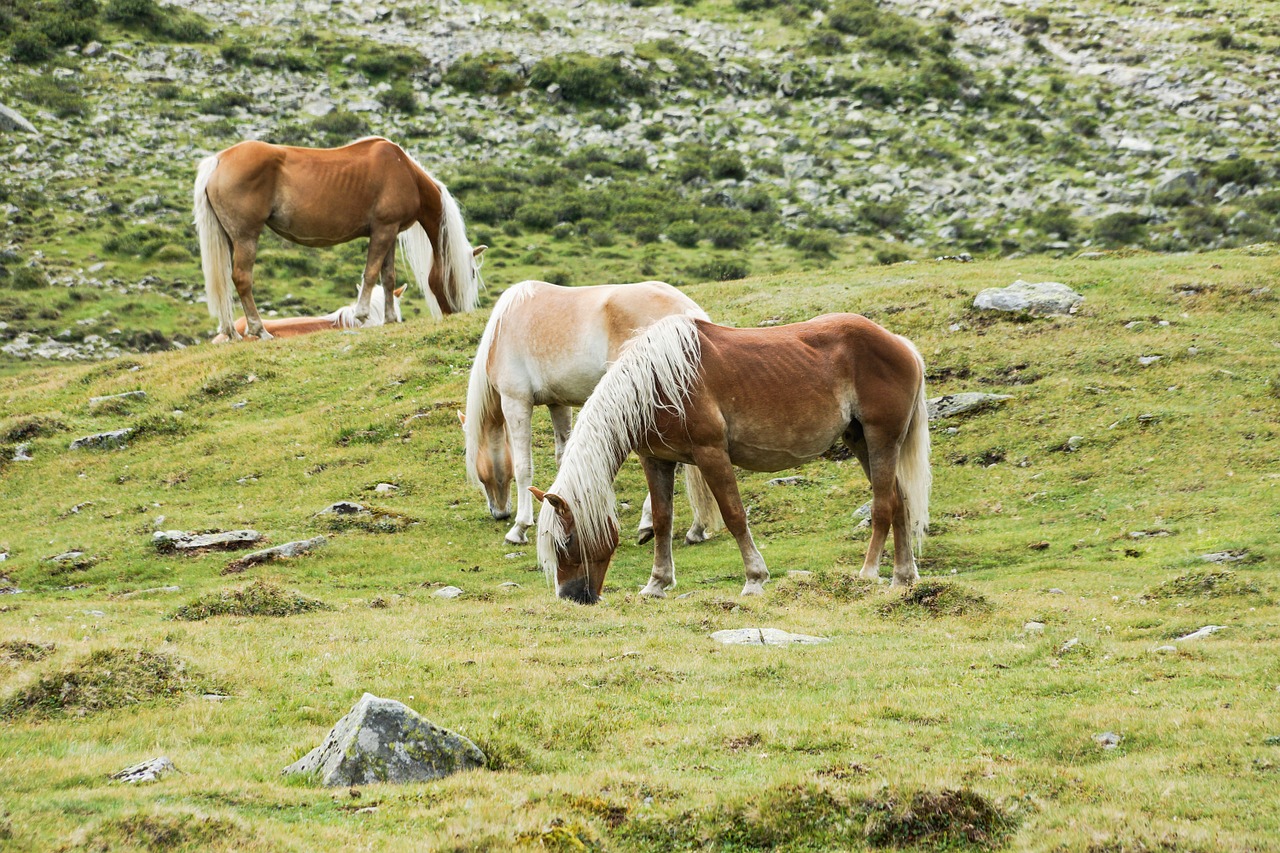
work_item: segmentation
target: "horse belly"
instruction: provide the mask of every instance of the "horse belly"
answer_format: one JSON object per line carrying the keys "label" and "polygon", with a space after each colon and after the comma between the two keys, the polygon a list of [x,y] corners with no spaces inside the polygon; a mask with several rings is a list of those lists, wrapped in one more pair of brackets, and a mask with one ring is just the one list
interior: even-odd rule
{"label": "horse belly", "polygon": [[839,440],[847,428],[848,419],[833,413],[833,416],[806,420],[793,418],[780,422],[776,421],[748,424],[733,420],[727,423],[727,440],[729,456],[735,466],[753,471],[772,472],[795,468],[820,456]]}

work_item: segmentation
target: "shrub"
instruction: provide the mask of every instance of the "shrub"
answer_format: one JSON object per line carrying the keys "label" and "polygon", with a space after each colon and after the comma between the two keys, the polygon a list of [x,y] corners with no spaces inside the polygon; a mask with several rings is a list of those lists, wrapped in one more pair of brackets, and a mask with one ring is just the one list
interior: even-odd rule
{"label": "shrub", "polygon": [[30,64],[37,64],[50,58],[53,54],[53,47],[47,36],[40,32],[32,31],[26,31],[14,36],[10,45],[10,55],[15,62]]}
{"label": "shrub", "polygon": [[1122,245],[1137,242],[1144,234],[1146,219],[1137,213],[1126,211],[1120,211],[1103,217],[1095,222],[1092,229],[1092,236],[1097,240],[1108,245]]}
{"label": "shrub", "polygon": [[741,180],[745,178],[747,174],[746,167],[738,154],[733,152],[726,152],[715,155],[711,159],[709,165],[712,176],[717,179],[728,179]]}
{"label": "shrub", "polygon": [[724,281],[742,279],[750,274],[750,265],[745,259],[713,258],[689,268],[688,272],[693,276],[704,279],[718,281]]}
{"label": "shrub", "polygon": [[14,290],[34,290],[48,287],[48,280],[44,273],[38,267],[22,266],[13,270],[11,275],[5,278],[0,278],[4,285]]}
{"label": "shrub", "polygon": [[697,224],[690,220],[673,222],[667,228],[666,234],[669,240],[679,246],[687,248],[694,248],[702,237],[702,230]]}
{"label": "shrub", "polygon": [[78,18],[66,13],[55,13],[35,21],[35,29],[44,35],[54,47],[83,44],[96,37],[98,30],[97,21],[92,18]]}
{"label": "shrub", "polygon": [[823,256],[831,254],[836,242],[836,236],[830,232],[805,229],[799,229],[787,233],[785,240],[788,245],[810,255]]}
{"label": "shrub", "polygon": [[728,219],[723,219],[709,223],[706,229],[706,236],[710,239],[713,246],[720,249],[734,249],[741,248],[751,236],[749,223],[740,220]]}
{"label": "shrub", "polygon": [[464,56],[452,64],[444,75],[444,81],[453,87],[476,94],[506,95],[524,87],[524,78],[520,75],[518,58],[508,51],[487,51],[480,54],[471,54]]}
{"label": "shrub", "polygon": [[616,56],[597,57],[582,53],[569,53],[564,55],[546,57],[534,65],[529,74],[529,84],[543,90],[556,83],[565,101],[574,104],[610,105],[626,97],[640,97],[648,91],[644,79],[624,67],[621,58]]}
{"label": "shrub", "polygon": [[874,257],[876,262],[882,265],[890,265],[909,260],[910,256],[901,250],[894,248],[885,247],[875,250]]}
{"label": "shrub", "polygon": [[297,592],[290,592],[270,582],[256,580],[244,587],[227,589],[207,595],[181,607],[173,614],[172,618],[185,621],[197,621],[220,615],[279,617],[332,609],[330,605]]}
{"label": "shrub", "polygon": [[863,205],[858,212],[858,217],[872,224],[881,229],[890,230],[902,224],[905,218],[907,207],[906,200],[898,199],[887,202],[869,202]]}
{"label": "shrub", "polygon": [[381,93],[377,99],[386,109],[406,115],[414,115],[418,109],[417,97],[411,84],[405,80],[399,80],[392,84],[391,88]]}
{"label": "shrub", "polygon": [[544,202],[531,202],[523,205],[516,210],[515,219],[525,227],[536,230],[545,230],[552,227],[558,222],[554,209]]}
{"label": "shrub", "polygon": [[1033,213],[1029,218],[1031,225],[1041,232],[1048,234],[1058,234],[1063,240],[1071,240],[1078,232],[1079,226],[1071,212],[1071,208],[1064,203],[1055,203],[1044,209]]}
{"label": "shrub", "polygon": [[19,90],[20,97],[29,102],[46,108],[62,118],[85,115],[88,108],[87,102],[76,85],[69,80],[57,78],[49,74],[45,74],[27,79]]}
{"label": "shrub", "polygon": [[1220,183],[1234,183],[1252,187],[1262,182],[1263,178],[1262,170],[1257,161],[1242,157],[1218,162],[1210,166],[1208,170],[1209,176]]}
{"label": "shrub", "polygon": [[369,134],[369,128],[364,118],[357,114],[341,110],[336,110],[313,120],[311,127],[324,135],[326,144],[333,146],[344,144],[355,139]]}
{"label": "shrub", "polygon": [[144,26],[149,28],[160,19],[160,10],[154,0],[108,0],[105,15],[106,20],[126,26]]}

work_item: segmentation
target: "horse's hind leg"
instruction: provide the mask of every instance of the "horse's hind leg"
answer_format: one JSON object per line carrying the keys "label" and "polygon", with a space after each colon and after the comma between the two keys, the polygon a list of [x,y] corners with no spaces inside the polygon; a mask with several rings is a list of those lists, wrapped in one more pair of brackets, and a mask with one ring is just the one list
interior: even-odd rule
{"label": "horse's hind leg", "polygon": [[[905,509],[897,490],[897,445],[893,437],[883,435],[881,431],[868,428],[866,443],[867,462],[863,466],[867,469],[872,488],[871,535],[860,576],[869,579],[879,579],[879,563],[890,530],[895,527],[900,518],[905,533]],[[893,586],[908,584],[913,581],[899,575],[902,555],[897,552],[899,541],[895,534],[895,568]],[[909,547],[906,559],[911,560]]]}
{"label": "horse's hind leg", "polygon": [[235,239],[233,243],[233,260],[232,279],[237,291],[245,316],[246,322],[245,337],[256,337],[262,340],[267,340],[273,337],[265,329],[252,295],[253,271],[258,243],[258,235]]}
{"label": "horse's hind leg", "polygon": [[647,480],[652,508],[652,521],[654,545],[654,563],[650,579],[641,592],[642,597],[665,597],[665,591],[675,587],[674,568],[672,553],[673,500],[676,463],[641,456],[641,462]]}
{"label": "horse's hind leg", "polygon": [[747,523],[746,512],[742,505],[733,466],[723,449],[710,449],[694,448],[693,456],[709,488],[714,495],[726,528],[737,542],[744,565],[746,581],[741,595],[763,594],[763,585],[770,577],[763,557],[755,545]]}
{"label": "horse's hind leg", "polygon": [[532,406],[527,401],[502,396],[502,409],[511,446],[512,459],[516,484],[517,512],[514,524],[504,538],[508,543],[516,545],[527,544],[526,530],[534,524],[533,499],[529,488],[532,484],[533,473],[531,424]]}
{"label": "horse's hind leg", "polygon": [[548,409],[552,422],[554,437],[554,457],[558,468],[571,431],[572,419],[572,407],[565,405],[548,405]]}
{"label": "horse's hind leg", "polygon": [[396,234],[394,226],[384,226],[371,231],[366,262],[355,312],[355,319],[362,324],[369,317],[372,291],[383,273],[383,268],[389,252],[394,249]]}

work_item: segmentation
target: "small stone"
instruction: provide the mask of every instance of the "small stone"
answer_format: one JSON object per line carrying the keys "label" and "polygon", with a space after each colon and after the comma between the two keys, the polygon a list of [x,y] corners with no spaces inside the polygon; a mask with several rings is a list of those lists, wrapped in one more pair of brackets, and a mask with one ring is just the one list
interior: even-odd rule
{"label": "small stone", "polygon": [[1162,356],[1157,355],[1153,356],[1140,356],[1138,359],[1139,364],[1143,366],[1147,366],[1161,360]]}
{"label": "small stone", "polygon": [[1207,625],[1185,636],[1179,638],[1174,642],[1179,642],[1202,639],[1220,631],[1225,629],[1228,626],[1212,625]]}
{"label": "small stone", "polygon": [[1023,629],[1023,634],[1039,635],[1045,633],[1045,627],[1044,623],[1033,621],[1029,621],[1024,624]]}
{"label": "small stone", "polygon": [[1069,640],[1058,650],[1058,654],[1061,655],[1066,654],[1080,645],[1080,641],[1078,637],[1074,637]]}
{"label": "small stone", "polygon": [[223,574],[242,572],[247,568],[257,564],[280,559],[289,559],[311,551],[327,544],[327,538],[323,536],[318,536],[310,539],[290,542],[277,546],[250,553],[230,563],[224,570]]}
{"label": "small stone", "polygon": [[1123,738],[1118,734],[1109,731],[1094,735],[1093,739],[1102,746],[1103,749],[1113,749],[1117,747]]}
{"label": "small stone", "polygon": [[739,645],[759,645],[780,646],[798,644],[817,644],[829,642],[828,638],[793,633],[771,628],[745,628],[718,631],[710,635],[712,639],[722,644]]}
{"label": "small stone", "polygon": [[789,476],[785,477],[775,478],[767,481],[767,484],[773,486],[790,486],[803,484],[806,479],[802,476]]}
{"label": "small stone", "polygon": [[511,589],[516,589],[521,588],[521,584],[513,581],[508,581],[500,584],[500,588]]}
{"label": "small stone", "polygon": [[128,438],[134,431],[130,428],[115,430],[82,437],[73,441],[69,446],[70,450],[87,449],[107,449],[124,447]]}
{"label": "small stone", "polygon": [[963,392],[958,394],[944,395],[927,401],[928,420],[932,421],[989,409],[1001,404],[1007,400],[1012,399],[1012,395],[991,394],[976,392]]}
{"label": "small stone", "polygon": [[205,550],[232,550],[250,546],[261,539],[261,534],[254,530],[241,530],[202,534],[189,533],[177,530],[157,531],[153,534],[153,543],[160,552],[182,552],[187,553]]}
{"label": "small stone", "polygon": [[15,447],[12,461],[18,462],[33,461],[33,457],[30,453],[30,447],[29,443],[21,443]]}
{"label": "small stone", "polygon": [[448,599],[454,599],[464,594],[463,590],[455,586],[446,586],[434,592],[432,596]]}
{"label": "small stone", "polygon": [[1241,561],[1247,559],[1249,555],[1248,551],[1242,550],[1227,551],[1210,553],[1199,556],[1199,559],[1205,562],[1217,564]]}
{"label": "small stone", "polygon": [[169,758],[162,756],[129,767],[111,775],[111,779],[125,783],[132,784],[156,782],[166,775],[179,772]]}
{"label": "small stone", "polygon": [[1163,645],[1152,650],[1156,653],[1164,654],[1169,653],[1176,652],[1177,648],[1172,645]]}
{"label": "small stone", "polygon": [[384,482],[376,484],[375,488],[375,492],[382,494],[385,494],[398,491],[399,487],[394,484]]}
{"label": "small stone", "polygon": [[805,570],[789,570],[786,574],[787,577],[802,578],[808,578],[813,576],[813,572]]}
{"label": "small stone", "polygon": [[368,508],[356,503],[348,501],[339,501],[318,512],[317,515],[363,515],[372,514]]}
{"label": "small stone", "polygon": [[1065,591],[1059,588],[1050,588],[1047,592],[1050,594],[1060,595],[1064,595]]}
{"label": "small stone", "polygon": [[112,395],[91,397],[90,400],[90,405],[95,406],[105,402],[120,400],[124,400],[145,399],[147,396],[146,392],[141,390],[136,390]]}

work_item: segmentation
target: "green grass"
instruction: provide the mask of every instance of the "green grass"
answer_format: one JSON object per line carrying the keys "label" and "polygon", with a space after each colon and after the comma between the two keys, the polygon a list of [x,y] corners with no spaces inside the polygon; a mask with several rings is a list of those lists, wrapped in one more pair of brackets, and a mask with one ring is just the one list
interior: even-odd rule
{"label": "green grass", "polygon": [[[931,396],[975,389],[1014,396],[999,408],[933,425],[935,491],[917,605],[894,590],[855,583],[867,537],[850,516],[870,493],[857,463],[821,459],[803,468],[804,486],[767,487],[768,475],[741,475],[756,539],[774,575],[762,598],[740,599],[741,559],[728,536],[675,551],[680,598],[640,600],[653,552],[625,543],[609,573],[604,601],[591,609],[554,600],[528,547],[512,548],[465,477],[456,418],[485,312],[362,332],[146,355],[99,364],[38,367],[0,377],[0,442],[28,441],[35,460],[0,467],[0,566],[25,593],[0,599],[0,633],[13,651],[0,661],[0,702],[53,710],[12,713],[0,727],[0,844],[19,849],[511,849],[843,849],[909,843],[910,849],[1251,850],[1274,847],[1279,623],[1275,580],[1280,444],[1274,250],[1264,247],[1200,255],[1113,254],[1097,260],[1039,258],[798,272],[686,288],[716,319],[742,326],[856,309],[917,342],[928,364]],[[396,699],[481,745],[490,767],[428,784],[333,792],[281,779],[279,771],[315,745],[365,691]],[[249,528],[275,544],[327,533],[325,549],[245,573],[335,607],[281,618],[232,614],[188,623],[167,618],[186,603],[222,600],[227,554],[158,554],[152,531]],[[969,307],[978,290],[1018,279],[1064,281],[1086,296],[1078,316],[1029,322],[979,315]],[[155,664],[99,687],[115,710],[55,702],[68,678],[121,651]],[[710,632],[753,625],[829,637],[828,645],[788,648],[718,647]],[[112,784],[108,774],[164,753],[184,772],[147,787]],[[337,500],[359,501],[396,523],[334,530],[317,512]],[[149,421],[154,427],[120,451],[68,451],[74,437]],[[618,479],[624,527],[635,526],[645,487],[634,460]],[[553,471],[549,420],[536,418],[536,484],[545,487]],[[147,400],[99,411],[87,399],[139,388]],[[43,561],[73,548],[95,559],[72,569]],[[1208,567],[1200,553],[1245,550],[1251,559]],[[1173,642],[1207,623],[1228,628],[1201,641]],[[454,601],[432,597],[446,583],[466,590]],[[1122,736],[1113,750],[1093,740],[1106,730]]]}

